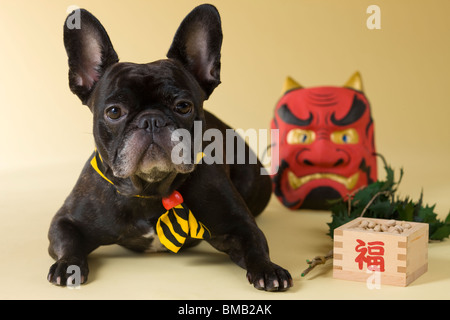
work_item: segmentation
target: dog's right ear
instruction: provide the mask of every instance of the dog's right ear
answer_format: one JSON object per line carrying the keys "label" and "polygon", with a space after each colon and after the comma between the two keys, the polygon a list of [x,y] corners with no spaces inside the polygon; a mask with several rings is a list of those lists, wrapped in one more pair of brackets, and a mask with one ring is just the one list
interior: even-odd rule
{"label": "dog's right ear", "polygon": [[64,43],[68,57],[69,71],[69,84],[71,91],[81,99],[82,103],[86,105],[95,85],[109,66],[118,62],[118,57],[114,49],[106,31],[99,21],[90,13],[83,9],[76,9],[67,18],[64,25]]}

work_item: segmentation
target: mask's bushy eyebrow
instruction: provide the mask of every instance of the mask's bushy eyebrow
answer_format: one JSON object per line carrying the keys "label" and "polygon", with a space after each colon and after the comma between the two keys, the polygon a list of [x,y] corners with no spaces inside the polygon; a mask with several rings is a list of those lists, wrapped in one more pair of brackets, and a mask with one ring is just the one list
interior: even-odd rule
{"label": "mask's bushy eyebrow", "polygon": [[305,126],[310,125],[313,119],[313,115],[310,111],[308,119],[301,119],[295,116],[289,109],[287,105],[288,104],[283,104],[278,110],[277,112],[279,117],[286,123],[293,125],[300,126]]}
{"label": "mask's bushy eyebrow", "polygon": [[344,117],[340,119],[336,119],[335,114],[334,112],[331,116],[331,122],[336,125],[339,126],[345,126],[353,123],[360,119],[365,112],[366,108],[367,108],[366,104],[355,95],[353,100],[352,105],[349,111]]}

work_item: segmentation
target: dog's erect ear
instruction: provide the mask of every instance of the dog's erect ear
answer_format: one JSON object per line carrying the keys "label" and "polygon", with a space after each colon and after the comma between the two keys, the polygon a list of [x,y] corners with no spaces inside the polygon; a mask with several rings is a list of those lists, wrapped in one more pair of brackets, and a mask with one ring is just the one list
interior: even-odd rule
{"label": "dog's erect ear", "polygon": [[69,69],[69,84],[71,91],[79,97],[84,104],[86,105],[94,86],[103,74],[107,67],[115,63],[119,60],[106,31],[99,21],[90,13],[83,9],[77,9],[70,14],[67,18],[64,25],[64,43],[68,57]]}
{"label": "dog's erect ear", "polygon": [[181,62],[195,77],[206,94],[206,99],[220,83],[220,52],[222,44],[222,32],[220,16],[216,8],[211,5],[205,4],[197,7],[185,17],[177,31],[167,55],[168,58],[175,59]]}

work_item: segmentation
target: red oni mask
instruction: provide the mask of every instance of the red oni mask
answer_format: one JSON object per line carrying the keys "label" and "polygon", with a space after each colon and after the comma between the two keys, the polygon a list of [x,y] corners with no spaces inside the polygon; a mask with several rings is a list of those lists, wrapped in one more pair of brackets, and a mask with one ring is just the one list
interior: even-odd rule
{"label": "red oni mask", "polygon": [[299,209],[303,208],[325,210],[329,208],[327,200],[345,198],[354,191],[377,180],[377,174],[374,138],[374,127],[371,115],[369,102],[363,93],[361,79],[358,72],[354,74],[344,87],[325,87],[303,88],[290,78],[286,80],[284,94],[277,104],[274,117],[271,124],[271,129],[279,129],[279,169],[272,168],[272,172],[276,172],[272,177],[274,188],[274,193],[285,206],[292,209]]}

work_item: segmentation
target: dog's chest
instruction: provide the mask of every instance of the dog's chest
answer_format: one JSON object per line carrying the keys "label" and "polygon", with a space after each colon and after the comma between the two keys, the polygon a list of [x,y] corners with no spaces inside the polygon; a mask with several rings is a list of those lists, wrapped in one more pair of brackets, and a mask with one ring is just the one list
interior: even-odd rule
{"label": "dog's chest", "polygon": [[156,231],[156,221],[143,219],[139,219],[128,224],[126,231],[122,235],[119,244],[127,248],[135,251],[146,252],[158,252],[167,251],[166,247],[162,245],[159,239],[158,235]]}
{"label": "dog's chest", "polygon": [[157,234],[154,227],[149,227],[148,232],[144,233],[141,237],[149,242],[147,248],[143,251],[148,252],[156,252],[167,251],[166,247],[161,243]]}

